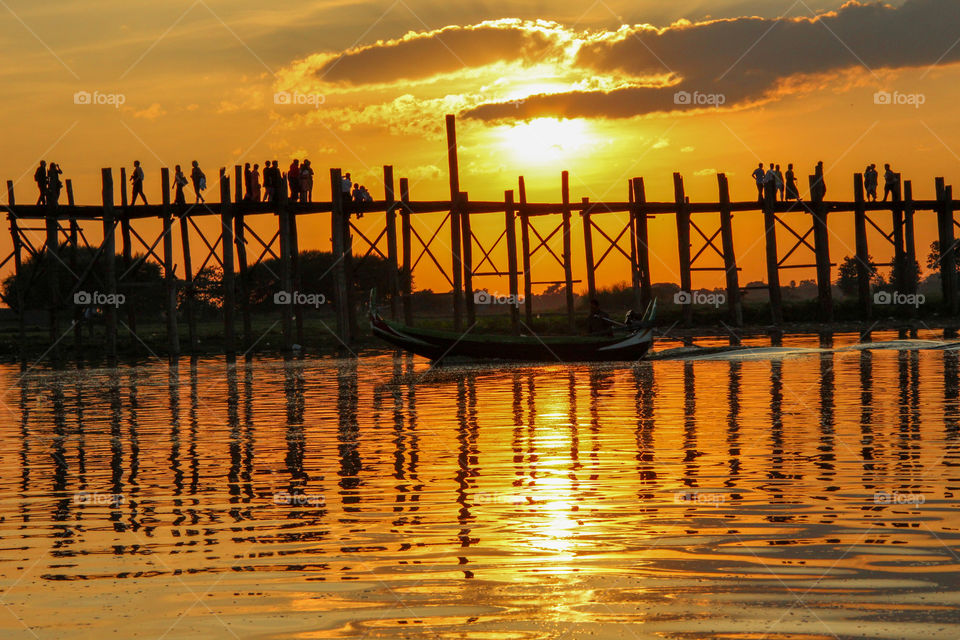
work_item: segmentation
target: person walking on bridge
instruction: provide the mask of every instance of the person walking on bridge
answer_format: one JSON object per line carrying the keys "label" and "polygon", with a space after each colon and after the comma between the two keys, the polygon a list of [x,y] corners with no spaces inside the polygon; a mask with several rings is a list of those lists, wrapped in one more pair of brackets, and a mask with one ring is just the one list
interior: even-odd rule
{"label": "person walking on bridge", "polygon": [[143,201],[144,205],[148,204],[143,191],[144,173],[139,161],[137,159],[134,163],[134,168],[130,180],[133,186],[132,189],[131,206],[136,205],[138,195]]}
{"label": "person walking on bridge", "polygon": [[48,178],[47,174],[46,161],[41,160],[37,169],[34,175],[35,182],[37,183],[39,194],[36,205],[45,205],[47,198]]}

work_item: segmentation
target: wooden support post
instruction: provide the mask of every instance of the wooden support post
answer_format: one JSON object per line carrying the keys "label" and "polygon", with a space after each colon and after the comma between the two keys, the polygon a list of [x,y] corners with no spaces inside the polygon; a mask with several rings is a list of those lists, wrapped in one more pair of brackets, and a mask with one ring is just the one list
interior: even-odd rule
{"label": "wooden support post", "polygon": [[[59,230],[57,206],[53,203],[53,199],[48,197],[45,214],[46,250],[44,261],[47,282],[50,352],[53,359],[58,361],[60,353],[58,345],[60,338],[60,312],[63,305],[59,285],[62,260],[59,249]],[[35,265],[36,269],[41,265]]]}
{"label": "wooden support post", "polygon": [[[690,211],[686,201],[682,176],[678,173],[673,174],[676,210],[676,222],[679,256],[680,280],[680,290],[692,294],[690,244]],[[687,325],[692,324],[693,309],[692,302],[683,306],[683,322]]]}
{"label": "wooden support post", "polygon": [[402,205],[401,212],[402,241],[404,284],[403,309],[404,322],[411,327],[413,323],[412,310],[412,257],[411,224],[409,205],[409,184],[407,178],[400,178],[400,196]]}
{"label": "wooden support post", "polygon": [[463,282],[465,301],[465,306],[468,326],[472,326],[476,323],[475,302],[473,288],[472,235],[469,210],[469,198],[467,192],[461,192],[458,199],[460,212],[462,248]]}
{"label": "wooden support post", "polygon": [[903,210],[901,174],[896,173],[897,180],[893,190],[891,207],[892,215],[894,250],[894,264],[892,278],[896,292],[905,293],[907,288],[906,275],[907,264],[904,248]]}
{"label": "wooden support post", "polygon": [[234,236],[236,247],[236,253],[239,270],[239,288],[242,318],[243,336],[243,350],[249,360],[253,355],[249,352],[254,343],[252,332],[252,324],[250,312],[249,269],[246,249],[244,212],[242,207],[237,207],[234,219]]}
{"label": "wooden support post", "polygon": [[652,300],[652,290],[649,257],[649,243],[647,214],[644,205],[646,204],[644,178],[638,177],[633,179],[632,185],[634,208],[633,212],[637,251],[637,266],[639,273],[641,306],[645,308]]}
{"label": "wooden support post", "polygon": [[869,258],[864,192],[863,174],[857,173],[854,176],[854,207],[856,263],[858,287],[858,300],[861,318],[868,319],[872,317],[871,283],[873,276],[873,267],[870,263]]}
{"label": "wooden support post", "polygon": [[526,197],[524,176],[520,176],[518,185],[519,205],[519,212],[521,223],[522,260],[524,281],[524,299],[525,321],[528,328],[532,325],[532,306],[533,302],[530,247],[529,228],[529,221],[526,209]]}
{"label": "wooden support post", "polygon": [[943,299],[946,312],[953,315],[957,313],[956,264],[952,199],[952,187],[945,186],[943,177],[937,177],[936,182],[936,191],[938,203],[938,218],[939,244],[941,255],[940,269]]}
{"label": "wooden support post", "polygon": [[383,168],[386,211],[385,219],[387,242],[387,255],[389,272],[388,277],[388,285],[390,296],[390,304],[391,318],[395,320],[399,317],[399,306],[400,294],[399,273],[397,249],[396,214],[397,205],[395,197],[393,167],[386,164]]}
{"label": "wooden support post", "polygon": [[638,264],[638,257],[636,237],[636,225],[634,204],[633,179],[628,179],[628,201],[631,206],[629,213],[630,258],[631,272],[631,283],[633,295],[633,307],[635,310],[642,311],[642,300],[640,286],[640,270]]}
{"label": "wooden support post", "polygon": [[511,297],[510,312],[512,335],[519,335],[520,331],[519,320],[519,301],[518,268],[515,220],[514,197],[513,190],[506,190],[504,194],[505,212],[505,225],[507,249],[509,293]]}
{"label": "wooden support post", "polygon": [[[121,214],[121,226],[122,258],[124,273],[123,277],[132,279],[137,270],[131,270],[133,262],[132,253],[131,224],[129,217],[129,210],[125,205]],[[137,330],[135,305],[130,300],[126,307],[127,323],[130,331],[135,334]],[[127,287],[128,291],[133,294],[135,287]]]}
{"label": "wooden support post", "polygon": [[126,190],[128,183],[126,169],[125,167],[121,167],[120,172],[121,190],[120,188],[121,206],[122,211],[121,220],[126,217],[126,212],[128,205],[128,198]]}
{"label": "wooden support post", "polygon": [[177,311],[177,287],[174,269],[173,244],[173,230],[172,213],[170,207],[170,181],[169,168],[163,167],[161,173],[163,240],[164,280],[166,297],[167,331],[169,354],[171,358],[176,358],[180,352],[179,333]]}
{"label": "wooden support post", "polygon": [[781,293],[779,275],[778,255],[776,237],[776,227],[775,202],[770,198],[765,197],[761,200],[764,217],[766,266],[768,285],[768,291],[772,322],[778,326],[783,323]]}
{"label": "wooden support post", "polygon": [[7,180],[8,217],[13,246],[15,272],[17,310],[19,353],[21,361],[26,361],[26,348],[24,296],[24,274],[22,268],[22,244],[15,207],[16,206],[13,180]]}
{"label": "wooden support post", "polygon": [[817,276],[819,317],[822,322],[833,322],[833,315],[831,269],[829,251],[829,234],[827,226],[827,210],[823,201],[822,176],[818,170],[818,174],[810,177],[809,184],[812,197],[812,219],[816,270]]}
{"label": "wooden support post", "polygon": [[918,286],[917,277],[917,268],[914,221],[915,210],[912,192],[912,182],[908,180],[903,183],[904,195],[903,203],[904,219],[904,248],[906,268],[906,293],[916,295]]}
{"label": "wooden support post", "polygon": [[234,165],[234,202],[235,206],[234,209],[235,214],[240,211],[240,206],[244,201],[244,195],[243,191],[246,185],[245,176],[242,165]]}
{"label": "wooden support post", "polygon": [[568,327],[571,334],[576,331],[572,270],[571,229],[571,217],[569,183],[569,171],[563,171],[561,176],[562,198],[563,253],[563,262],[565,286]]}
{"label": "wooden support post", "polygon": [[230,201],[230,181],[224,168],[220,168],[220,178],[221,204],[220,208],[221,236],[221,244],[223,267],[223,280],[224,347],[227,357],[232,358],[235,353],[235,338],[234,315],[236,302],[235,297],[233,221],[233,207]]}
{"label": "wooden support post", "polygon": [[[69,218],[70,229],[69,234],[69,267],[72,274],[78,274],[78,251],[79,229],[74,212],[70,211]],[[83,306],[74,304],[73,324],[74,336],[74,356],[79,357],[82,352],[82,332]],[[72,179],[65,179],[68,205],[71,209],[75,206],[75,202]]]}
{"label": "wooden support post", "polygon": [[452,286],[454,321],[454,327],[456,331],[462,331],[463,292],[462,281],[461,226],[459,200],[460,193],[458,167],[458,159],[455,120],[455,115],[446,115],[446,128],[451,209],[450,214],[451,245],[452,251]]}
{"label": "wooden support post", "polygon": [[584,246],[587,272],[588,290],[588,294],[590,301],[596,298],[595,268],[592,238],[592,223],[588,197],[583,197],[581,203],[582,206],[581,213],[583,228]]}
{"label": "wooden support post", "polygon": [[[288,353],[292,350],[294,342],[294,314],[293,310],[294,298],[293,269],[292,262],[291,221],[292,215],[287,188],[285,186],[275,192],[275,200],[278,218],[278,230],[280,249],[280,262],[281,272],[280,295],[288,300],[280,306],[284,351]],[[337,199],[341,194],[340,182],[336,182],[333,192],[333,197]],[[339,322],[339,314],[341,309],[345,304],[345,300],[337,297],[336,302]],[[339,223],[335,209],[332,218],[332,229],[336,229]],[[342,259],[335,264],[333,269],[335,278],[342,265]],[[334,257],[340,256],[336,249],[336,243],[334,240]],[[338,326],[338,334],[343,335],[342,328]]]}
{"label": "wooden support post", "polygon": [[184,265],[183,285],[184,297],[183,303],[188,324],[189,352],[195,353],[197,345],[197,322],[194,301],[194,293],[192,261],[190,250],[188,219],[189,214],[181,210],[179,214],[180,231],[182,254]]}
{"label": "wooden support post", "polygon": [[739,277],[733,240],[732,221],[728,181],[724,173],[717,174],[719,191],[721,238],[725,273],[727,300],[731,322],[736,326],[743,326],[742,304],[740,298]]}
{"label": "wooden support post", "polygon": [[[105,261],[105,281],[108,296],[116,294],[115,254],[114,199],[112,168],[104,168],[101,172],[102,176],[103,234],[104,239],[102,257]],[[117,330],[116,307],[112,305],[106,305],[105,309],[106,329],[106,352],[108,363],[112,364],[116,362],[117,352]]]}
{"label": "wooden support post", "polygon": [[351,327],[348,310],[349,300],[347,273],[345,264],[346,254],[349,249],[347,242],[347,229],[348,221],[345,217],[340,188],[341,178],[340,168],[332,168],[330,172],[332,203],[332,244],[334,260],[335,300],[337,315],[337,331],[340,338],[343,342],[349,344],[352,339],[350,332]]}
{"label": "wooden support post", "polygon": [[[300,292],[303,291],[302,280],[300,268],[300,258],[298,232],[297,211],[291,208],[289,222],[291,269],[292,284],[294,291]],[[302,347],[304,343],[304,322],[303,317],[304,309],[303,305],[295,303],[293,307],[296,341]]]}

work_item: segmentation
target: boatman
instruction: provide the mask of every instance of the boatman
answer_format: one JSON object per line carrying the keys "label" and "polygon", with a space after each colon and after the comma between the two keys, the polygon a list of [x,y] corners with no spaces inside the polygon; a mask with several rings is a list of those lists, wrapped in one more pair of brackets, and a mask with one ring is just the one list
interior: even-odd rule
{"label": "boatman", "polygon": [[590,314],[588,318],[588,330],[591,335],[612,335],[612,321],[607,313],[601,309],[599,303],[596,299],[592,299],[590,305]]}

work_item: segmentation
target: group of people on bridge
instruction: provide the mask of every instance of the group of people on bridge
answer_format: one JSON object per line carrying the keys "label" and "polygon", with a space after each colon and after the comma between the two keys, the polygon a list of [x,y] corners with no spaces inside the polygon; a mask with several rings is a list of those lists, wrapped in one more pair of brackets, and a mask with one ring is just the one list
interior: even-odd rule
{"label": "group of people on bridge", "polygon": [[48,167],[46,161],[41,160],[38,167],[35,172],[34,179],[37,184],[39,193],[36,205],[48,205],[57,206],[58,204],[63,184],[60,178],[62,171],[58,163],[50,162]]}

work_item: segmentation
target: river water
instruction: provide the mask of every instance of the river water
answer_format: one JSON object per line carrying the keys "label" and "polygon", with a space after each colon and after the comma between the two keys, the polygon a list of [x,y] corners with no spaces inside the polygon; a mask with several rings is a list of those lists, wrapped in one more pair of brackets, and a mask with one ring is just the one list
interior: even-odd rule
{"label": "river water", "polygon": [[857,336],[835,336],[832,345],[798,337],[781,349],[753,348],[726,353],[669,352],[664,359],[632,365],[430,367],[426,361],[370,351],[358,359],[260,359],[231,365],[220,359],[63,371],[0,366],[3,418],[0,449],[0,638],[677,638],[779,639],[960,638],[960,388],[957,344],[876,336],[873,345],[853,345]]}

